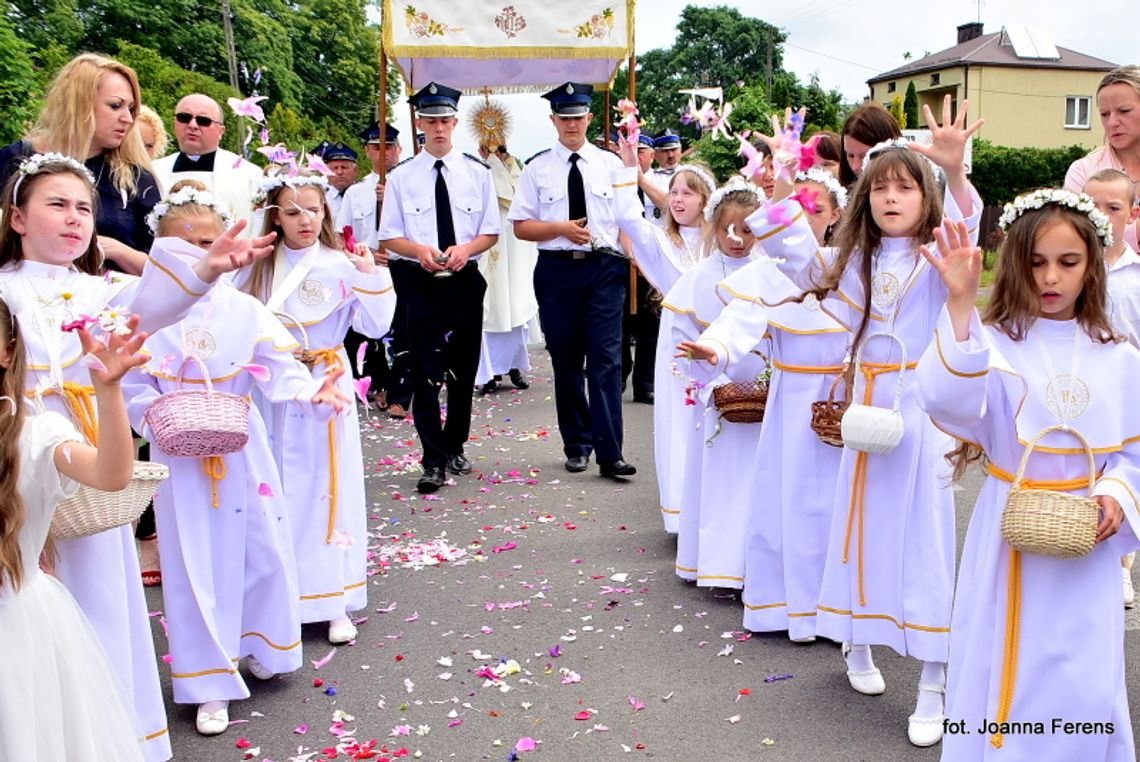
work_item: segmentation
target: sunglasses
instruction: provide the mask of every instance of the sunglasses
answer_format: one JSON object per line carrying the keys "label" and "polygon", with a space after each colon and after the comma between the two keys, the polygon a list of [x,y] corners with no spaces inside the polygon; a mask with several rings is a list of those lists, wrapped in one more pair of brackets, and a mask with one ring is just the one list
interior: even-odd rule
{"label": "sunglasses", "polygon": [[181,124],[186,125],[193,121],[201,128],[205,128],[209,127],[213,124],[221,122],[204,115],[194,115],[184,112],[180,112],[175,114],[176,121]]}

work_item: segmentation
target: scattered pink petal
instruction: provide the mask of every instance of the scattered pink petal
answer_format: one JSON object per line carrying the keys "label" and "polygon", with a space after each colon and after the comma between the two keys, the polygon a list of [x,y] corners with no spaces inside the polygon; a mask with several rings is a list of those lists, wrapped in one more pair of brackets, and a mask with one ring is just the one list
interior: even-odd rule
{"label": "scattered pink petal", "polygon": [[236,115],[248,117],[259,123],[264,122],[265,116],[262,108],[258,105],[261,101],[269,99],[267,96],[253,96],[240,100],[234,97],[227,98],[227,103]]}
{"label": "scattered pink petal", "polygon": [[106,372],[107,368],[103,362],[96,356],[86,352],[79,360],[79,364],[87,368],[96,372]]}
{"label": "scattered pink petal", "polygon": [[332,648],[325,657],[321,658],[322,659],[312,661],[314,669],[320,669],[327,665],[334,657],[336,653],[336,648]]}
{"label": "scattered pink petal", "polygon": [[639,711],[644,710],[646,705],[641,701],[633,696],[629,696],[628,699],[629,702],[635,712]]}
{"label": "scattered pink petal", "polygon": [[358,398],[363,404],[368,405],[368,399],[367,395],[371,385],[371,378],[366,376],[353,381],[355,391]]}
{"label": "scattered pink petal", "polygon": [[516,743],[515,750],[519,752],[531,752],[537,750],[537,742],[531,737],[523,737]]}
{"label": "scattered pink petal", "polygon": [[250,363],[239,366],[244,370],[250,373],[253,378],[259,382],[264,383],[268,383],[271,379],[271,374],[268,368],[263,365],[254,363]]}
{"label": "scattered pink petal", "polygon": [[368,350],[368,344],[366,341],[362,341],[356,353],[355,359],[355,363],[358,373],[363,376],[364,361]]}
{"label": "scattered pink petal", "polygon": [[298,735],[305,734],[309,731],[309,724],[302,724],[295,728],[293,732]]}
{"label": "scattered pink petal", "polygon": [[275,493],[271,486],[266,483],[260,483],[258,489],[258,495],[265,497],[274,497]]}
{"label": "scattered pink petal", "polygon": [[578,721],[585,721],[591,719],[592,715],[590,711],[583,710],[574,715],[574,719]]}

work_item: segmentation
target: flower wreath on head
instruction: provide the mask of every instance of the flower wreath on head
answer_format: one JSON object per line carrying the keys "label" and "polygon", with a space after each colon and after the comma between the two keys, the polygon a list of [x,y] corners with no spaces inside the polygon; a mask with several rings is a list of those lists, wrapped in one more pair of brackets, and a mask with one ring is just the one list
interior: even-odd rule
{"label": "flower wreath on head", "polygon": [[710,173],[701,167],[693,164],[682,164],[677,166],[674,172],[674,176],[682,172],[688,172],[696,176],[706,184],[711,194],[717,190],[717,183]]}
{"label": "flower wreath on head", "polygon": [[1097,208],[1092,198],[1084,193],[1076,193],[1061,189],[1039,189],[1019,196],[1012,202],[1005,205],[998,224],[1004,233],[1020,216],[1029,211],[1039,210],[1050,204],[1067,207],[1087,216],[1094,225],[1098,236],[1106,249],[1112,246],[1114,241],[1111,222],[1108,217]]}
{"label": "flower wreath on head", "polygon": [[228,228],[232,223],[231,215],[210,192],[188,186],[180,189],[158,203],[146,217],[146,222],[153,235],[157,233],[161,219],[174,207],[194,204],[210,208],[221,218],[224,228]]}
{"label": "flower wreath on head", "polygon": [[96,182],[94,175],[84,164],[73,158],[57,152],[36,153],[29,157],[20,164],[17,171],[17,179],[13,187],[13,201],[15,201],[19,188],[25,177],[32,176],[42,171],[45,167],[53,165],[62,165],[88,180],[93,187]]}
{"label": "flower wreath on head", "polygon": [[728,194],[739,191],[748,193],[754,196],[758,205],[765,201],[766,197],[762,189],[737,174],[731,178],[722,186],[714,191],[707,203],[705,209],[705,218],[708,223],[713,220],[717,207],[722,203]]}
{"label": "flower wreath on head", "polygon": [[[909,145],[913,142],[904,137],[883,141],[878,143],[869,149],[864,157],[863,172],[865,173],[870,161],[876,156],[888,150],[895,149],[910,151]],[[917,152],[913,152],[919,156],[929,165],[933,172],[936,179],[942,178],[943,170],[926,156]]]}
{"label": "flower wreath on head", "polygon": [[267,175],[261,182],[252,200],[255,206],[263,204],[267,201],[269,193],[278,188],[287,187],[295,189],[308,186],[317,187],[323,190],[328,187],[328,179],[322,174],[307,175],[303,174],[290,174],[285,172]]}
{"label": "flower wreath on head", "polygon": [[848,199],[847,191],[830,172],[814,167],[804,172],[798,172],[795,178],[797,182],[814,182],[823,185],[833,197],[838,208],[842,209],[846,207]]}

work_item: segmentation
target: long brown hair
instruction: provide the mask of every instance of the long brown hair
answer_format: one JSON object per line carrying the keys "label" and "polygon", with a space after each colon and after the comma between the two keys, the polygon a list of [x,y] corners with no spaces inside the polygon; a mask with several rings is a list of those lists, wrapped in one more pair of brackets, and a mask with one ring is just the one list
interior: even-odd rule
{"label": "long brown hair", "polygon": [[[268,300],[273,283],[276,259],[284,244],[284,232],[277,220],[276,212],[280,207],[278,202],[285,191],[298,191],[302,188],[312,187],[319,192],[324,215],[317,241],[322,245],[337,250],[341,249],[341,241],[333,226],[330,209],[325,195],[321,186],[306,185],[294,187],[287,185],[281,185],[269,191],[264,206],[265,214],[263,228],[260,235],[276,232],[276,244],[274,254],[256,261],[250,267],[250,276],[241,289],[264,302]],[[315,176],[316,173],[306,172],[305,176]]]}
{"label": "long brown hair", "polygon": [[[113,59],[93,53],[84,53],[74,58],[59,71],[46,96],[38,121],[28,137],[37,152],[58,152],[83,162],[87,159],[95,129],[95,106],[100,81],[106,74],[122,75],[129,84],[134,102],[131,110],[132,118],[137,120],[142,103],[138,77],[132,68]],[[136,125],[132,124],[119,146],[106,152],[115,189],[130,196],[137,190],[138,169],[153,173],[152,164]]]}
{"label": "long brown hair", "polygon": [[835,244],[839,251],[836,261],[812,292],[821,300],[838,288],[843,275],[856,257],[863,290],[863,310],[858,328],[853,337],[852,347],[857,348],[865,333],[871,317],[873,262],[881,243],[882,232],[872,215],[871,189],[875,183],[888,179],[912,179],[920,188],[923,194],[922,215],[912,240],[916,252],[919,245],[933,241],[932,231],[940,224],[943,212],[942,195],[933,172],[924,158],[906,148],[888,148],[876,154],[874,160],[867,166],[851,192],[848,205],[844,211],[834,235]]}
{"label": "long brown hair", "polygon": [[[11,225],[13,207],[25,211],[36,185],[45,177],[68,174],[81,180],[91,194],[93,219],[96,212],[97,196],[89,177],[62,163],[44,163],[35,174],[23,175],[18,171],[13,173],[3,190],[3,197],[0,212],[0,267],[22,261],[24,257],[22,236],[13,229]],[[102,272],[103,258],[99,250],[94,228],[86,252],[73,262],[74,266],[82,272],[98,275]],[[14,191],[18,181],[20,185],[14,195]]]}
{"label": "long brown hair", "polygon": [[7,304],[0,299],[0,344],[10,352],[10,361],[7,367],[0,366],[0,396],[9,398],[0,400],[0,502],[0,590],[7,584],[17,592],[23,580],[23,559],[19,541],[19,533],[26,519],[26,507],[18,488],[20,465],[20,436],[23,424],[26,356],[15,318]]}
{"label": "long brown hair", "polygon": [[[871,147],[879,143],[901,137],[901,132],[895,118],[884,108],[877,103],[872,102],[859,106],[847,118],[842,126],[841,136],[850,136],[861,143]],[[840,154],[840,183],[849,188],[858,178],[847,160],[841,137]]]}
{"label": "long brown hair", "polygon": [[[1059,221],[1069,223],[1084,242],[1088,253],[1082,289],[1075,303],[1075,317],[1078,324],[1093,341],[1106,344],[1125,340],[1113,330],[1108,312],[1107,277],[1102,242],[1093,223],[1086,214],[1059,204],[1048,204],[1042,208],[1025,212],[1009,226],[1000,251],[990,299],[981,316],[982,322],[996,327],[1016,342],[1024,340],[1028,331],[1039,318],[1040,298],[1032,270],[1034,245],[1043,229]],[[976,444],[964,442],[945,456],[953,468],[952,480],[956,481],[962,477],[970,463],[980,460],[985,454]]]}

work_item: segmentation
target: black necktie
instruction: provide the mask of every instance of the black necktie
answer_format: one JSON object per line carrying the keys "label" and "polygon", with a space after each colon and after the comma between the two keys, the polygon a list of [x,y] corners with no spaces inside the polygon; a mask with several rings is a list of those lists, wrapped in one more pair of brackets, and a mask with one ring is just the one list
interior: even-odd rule
{"label": "black necktie", "polygon": [[436,222],[438,241],[438,248],[442,253],[456,244],[455,232],[448,189],[442,173],[445,162],[441,159],[437,159],[434,165],[437,172],[435,187]]}
{"label": "black necktie", "polygon": [[583,178],[577,164],[580,157],[578,153],[572,153],[569,158],[571,165],[568,176],[569,220],[579,220],[587,217],[587,209]]}

